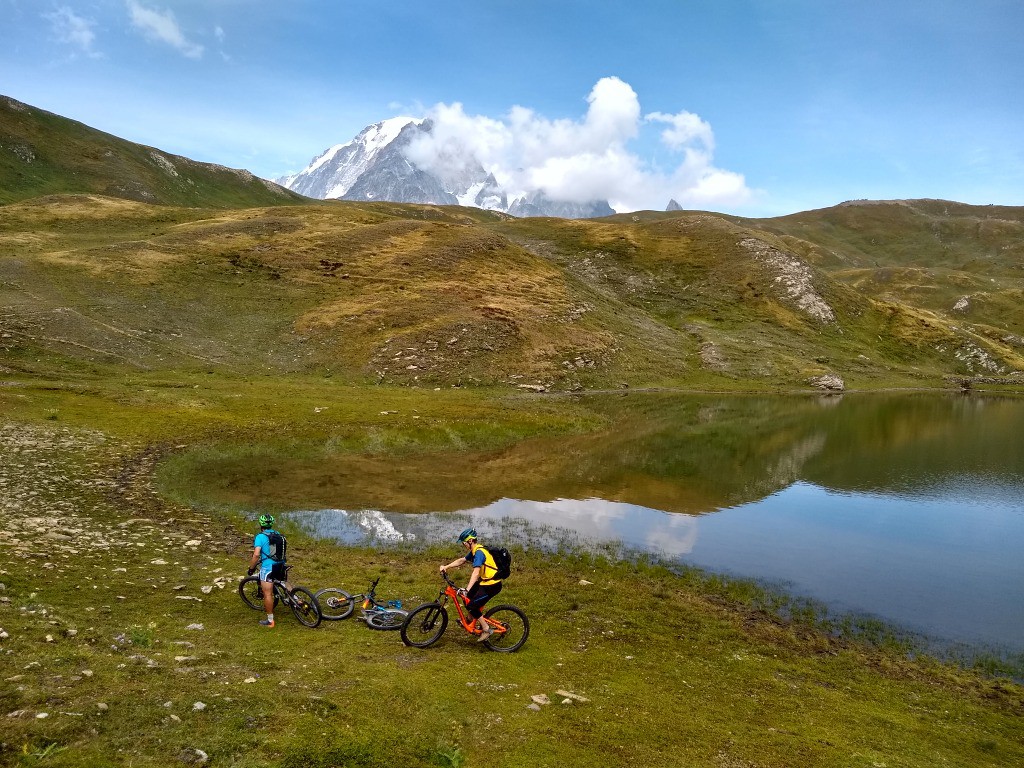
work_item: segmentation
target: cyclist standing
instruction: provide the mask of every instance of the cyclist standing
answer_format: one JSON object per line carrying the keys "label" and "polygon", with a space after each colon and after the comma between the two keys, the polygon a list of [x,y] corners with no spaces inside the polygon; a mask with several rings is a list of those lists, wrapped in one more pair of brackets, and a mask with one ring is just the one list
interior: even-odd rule
{"label": "cyclist standing", "polygon": [[495,578],[498,569],[492,556],[488,550],[479,544],[477,532],[471,528],[467,528],[459,535],[458,540],[467,550],[465,555],[446,565],[440,566],[439,570],[443,573],[452,568],[458,568],[468,563],[472,564],[473,568],[466,589],[458,591],[468,598],[467,610],[476,619],[480,630],[479,643],[487,640],[494,631],[482,618],[482,607],[503,588],[502,581]]}
{"label": "cyclist standing", "polygon": [[274,606],[273,586],[269,579],[273,576],[278,577],[281,569],[274,570],[285,562],[285,538],[272,528],[275,518],[269,514],[260,514],[258,521],[261,531],[254,537],[254,548],[251,556],[248,572],[250,576],[259,570],[260,586],[267,618],[258,623],[263,626],[275,627],[273,610]]}

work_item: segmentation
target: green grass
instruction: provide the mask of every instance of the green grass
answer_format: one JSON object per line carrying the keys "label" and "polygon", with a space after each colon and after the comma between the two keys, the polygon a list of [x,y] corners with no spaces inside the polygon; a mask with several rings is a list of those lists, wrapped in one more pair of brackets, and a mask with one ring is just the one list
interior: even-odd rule
{"label": "green grass", "polygon": [[[622,562],[565,548],[547,554],[515,548],[515,574],[499,600],[519,604],[531,618],[531,638],[520,652],[506,656],[485,651],[453,624],[437,647],[421,651],[404,647],[394,633],[376,633],[352,619],[307,630],[282,611],[275,629],[267,632],[233,591],[251,545],[250,505],[186,506],[154,490],[159,448],[269,430],[308,439],[349,426],[353,449],[363,422],[384,421],[379,410],[456,410],[467,414],[465,441],[508,445],[555,428],[565,436],[602,423],[599,409],[580,410],[576,419],[528,398],[515,410],[481,392],[450,391],[431,404],[432,392],[392,389],[353,392],[348,410],[327,429],[304,416],[320,384],[281,381],[240,398],[232,396],[238,384],[213,377],[207,388],[157,387],[157,379],[94,383],[90,392],[60,387],[3,387],[5,415],[0,474],[8,500],[0,625],[10,636],[0,642],[0,699],[5,717],[0,762],[11,765],[165,765],[205,751],[216,765],[379,765],[694,764],[841,766],[1011,765],[1024,758],[1019,736],[1024,690],[1007,680],[958,667],[907,658],[905,645],[890,644],[880,626],[851,626],[846,640],[821,629],[821,611],[750,584],[666,568],[648,557]],[[381,575],[380,595],[414,605],[437,594],[436,566],[453,558],[454,548],[403,549],[347,548],[309,538],[284,522],[296,582],[315,588],[334,585],[356,592]],[[418,434],[410,423],[390,426],[395,439],[382,450],[415,455],[452,449],[449,442]],[[286,395],[272,421],[258,422],[271,394]],[[526,707],[540,693],[554,702],[534,712]],[[206,406],[191,410],[179,398],[203,397]],[[589,699],[564,705],[558,689]],[[491,428],[473,431],[473,415]]]}

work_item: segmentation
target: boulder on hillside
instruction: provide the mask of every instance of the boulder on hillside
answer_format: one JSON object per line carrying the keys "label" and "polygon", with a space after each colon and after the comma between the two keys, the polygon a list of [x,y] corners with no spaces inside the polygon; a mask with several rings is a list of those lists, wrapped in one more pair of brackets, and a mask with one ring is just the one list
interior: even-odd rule
{"label": "boulder on hillside", "polygon": [[835,374],[827,374],[819,376],[813,377],[809,379],[809,384],[814,387],[824,391],[835,392],[841,392],[845,390],[845,384],[842,378]]}

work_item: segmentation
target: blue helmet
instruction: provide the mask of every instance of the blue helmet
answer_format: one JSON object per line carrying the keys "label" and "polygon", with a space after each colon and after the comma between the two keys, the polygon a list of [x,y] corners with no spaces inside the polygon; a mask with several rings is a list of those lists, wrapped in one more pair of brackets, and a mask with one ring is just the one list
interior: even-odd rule
{"label": "blue helmet", "polygon": [[273,515],[267,514],[261,514],[258,519],[258,523],[261,528],[268,528],[274,525],[275,519]]}
{"label": "blue helmet", "polygon": [[460,542],[466,542],[471,540],[475,540],[478,538],[476,530],[472,528],[467,528],[459,535],[458,540]]}

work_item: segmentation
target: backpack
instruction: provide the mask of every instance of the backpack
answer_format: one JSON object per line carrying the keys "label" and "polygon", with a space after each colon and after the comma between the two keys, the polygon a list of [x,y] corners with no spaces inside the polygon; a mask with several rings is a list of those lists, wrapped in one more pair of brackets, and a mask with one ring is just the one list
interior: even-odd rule
{"label": "backpack", "polygon": [[270,558],[276,563],[284,563],[286,560],[286,554],[287,542],[285,537],[280,533],[271,529],[263,532],[267,536],[271,549]]}
{"label": "backpack", "polygon": [[496,580],[503,580],[510,576],[512,557],[510,552],[505,547],[499,547],[488,550],[495,564],[497,570],[493,578]]}

